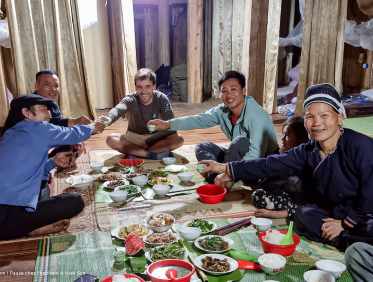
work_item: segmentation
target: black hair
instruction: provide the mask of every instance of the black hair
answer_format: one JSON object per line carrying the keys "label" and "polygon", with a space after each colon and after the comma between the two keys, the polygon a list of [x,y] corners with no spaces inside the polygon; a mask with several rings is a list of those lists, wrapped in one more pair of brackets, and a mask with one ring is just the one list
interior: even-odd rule
{"label": "black hair", "polygon": [[[11,122],[12,124],[5,122],[3,129],[1,133],[1,135],[4,135],[5,131],[12,127],[16,124],[22,121],[26,118],[23,114],[22,111],[18,111],[14,116]],[[36,105],[31,105],[33,106],[24,107],[28,110],[34,115],[32,116],[36,116],[35,108],[33,107]]]}
{"label": "black hair", "polygon": [[218,81],[218,87],[219,91],[221,90],[221,86],[223,82],[232,78],[238,79],[237,80],[242,88],[244,88],[246,85],[246,80],[244,74],[241,73],[237,71],[228,71],[221,75]]}
{"label": "black hair", "polygon": [[294,132],[296,139],[299,145],[308,141],[308,133],[304,125],[304,117],[302,116],[291,116],[283,125],[283,129],[286,125],[287,126],[291,127]]}
{"label": "black hair", "polygon": [[36,75],[36,81],[38,81],[39,77],[44,74],[50,74],[58,76],[56,72],[50,69],[43,69],[39,71]]}
{"label": "black hair", "polygon": [[147,68],[146,68],[139,69],[134,78],[135,86],[136,84],[136,80],[146,80],[148,77],[153,84],[154,85],[156,85],[156,74],[151,70]]}

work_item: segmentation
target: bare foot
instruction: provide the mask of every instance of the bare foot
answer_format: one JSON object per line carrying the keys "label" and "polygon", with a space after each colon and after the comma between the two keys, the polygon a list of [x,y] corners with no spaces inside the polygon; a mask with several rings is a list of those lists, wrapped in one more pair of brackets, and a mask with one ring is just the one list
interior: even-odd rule
{"label": "bare foot", "polygon": [[70,220],[68,219],[64,219],[49,225],[41,227],[33,231],[28,234],[29,237],[38,236],[49,234],[57,233],[64,230],[68,229],[68,228],[70,225]]}
{"label": "bare foot", "polygon": [[224,186],[229,192],[231,190],[234,185],[235,182],[234,181],[231,181],[224,183],[223,187]]}
{"label": "bare foot", "polygon": [[261,208],[262,209],[257,209],[255,212],[255,216],[259,218],[259,217],[270,218],[287,218],[289,215],[287,210],[277,211],[269,210]]}

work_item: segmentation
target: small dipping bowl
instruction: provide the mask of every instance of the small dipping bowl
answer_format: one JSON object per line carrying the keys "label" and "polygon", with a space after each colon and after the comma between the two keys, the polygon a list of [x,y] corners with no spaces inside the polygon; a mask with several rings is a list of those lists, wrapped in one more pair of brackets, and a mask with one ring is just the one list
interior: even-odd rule
{"label": "small dipping bowl", "polygon": [[[269,275],[276,275],[280,273],[282,271],[286,264],[286,258],[278,254],[269,253],[271,254],[265,254],[259,257],[258,260],[259,264],[264,272],[265,272]],[[281,260],[282,262],[280,266],[280,264],[275,267],[272,267],[266,266],[262,264],[265,259],[271,257],[275,257]]]}
{"label": "small dipping bowl", "polygon": [[201,172],[205,169],[203,168],[206,168],[206,165],[204,164],[199,164],[195,166],[197,167],[196,168],[198,172],[199,173],[203,173]]}
{"label": "small dipping bowl", "polygon": [[93,171],[98,172],[100,172],[104,165],[104,163],[93,163],[89,166],[91,167]]}
{"label": "small dipping bowl", "polygon": [[109,194],[110,198],[115,202],[122,202],[126,200],[128,193],[127,191],[114,191],[110,193]]}
{"label": "small dipping bowl", "polygon": [[197,188],[196,191],[199,196],[199,198],[203,203],[210,204],[216,204],[222,202],[224,197],[227,192],[227,189],[221,186],[213,184],[206,184],[208,185],[203,185]]}
{"label": "small dipping bowl", "polygon": [[125,256],[125,252],[123,251],[116,251],[113,253],[115,261],[118,263],[120,263],[124,261]]}
{"label": "small dipping bowl", "polygon": [[312,270],[305,272],[303,276],[304,280],[308,282],[315,281],[315,278],[319,278],[324,279],[321,281],[330,282],[335,282],[335,278],[329,273],[325,271],[315,270]]}
{"label": "small dipping bowl", "polygon": [[149,132],[150,131],[152,132],[155,131],[155,127],[157,126],[154,125],[148,125]]}
{"label": "small dipping bowl", "polygon": [[137,176],[132,178],[132,182],[136,185],[141,187],[148,183],[148,177],[143,175],[139,175],[141,176]]}
{"label": "small dipping bowl", "polygon": [[181,180],[179,181],[186,183],[190,181],[193,177],[193,173],[187,172],[181,172],[183,173],[179,173],[177,174],[179,179]]}
{"label": "small dipping bowl", "polygon": [[271,220],[264,218],[252,218],[251,223],[255,229],[257,229],[259,231],[266,231],[270,229],[273,222]]}
{"label": "small dipping bowl", "polygon": [[202,232],[202,231],[200,228],[196,227],[183,227],[178,230],[178,231],[181,237],[185,239],[187,241],[193,241],[200,237]]}
{"label": "small dipping bowl", "polygon": [[164,196],[169,192],[170,188],[170,186],[168,185],[154,185],[153,188],[154,192],[159,196],[163,197]]}
{"label": "small dipping bowl", "polygon": [[166,165],[171,165],[175,163],[176,162],[176,158],[174,157],[165,157],[167,158],[162,158],[163,163]]}
{"label": "small dipping bowl", "polygon": [[[331,260],[320,260],[315,263],[317,269],[323,271],[330,273],[333,277],[337,279],[341,277],[345,271],[346,270],[346,266],[342,263],[337,261]],[[341,269],[338,271],[334,271],[332,270],[322,269],[326,266],[331,266]]]}

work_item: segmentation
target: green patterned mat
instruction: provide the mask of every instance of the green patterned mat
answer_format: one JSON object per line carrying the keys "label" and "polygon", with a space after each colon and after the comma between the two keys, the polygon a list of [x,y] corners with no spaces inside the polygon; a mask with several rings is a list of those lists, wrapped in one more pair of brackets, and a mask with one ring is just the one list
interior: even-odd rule
{"label": "green patterned mat", "polygon": [[348,116],[348,117],[345,121],[345,127],[365,134],[373,137],[373,125],[372,127],[373,121],[373,115],[365,115],[363,116]]}

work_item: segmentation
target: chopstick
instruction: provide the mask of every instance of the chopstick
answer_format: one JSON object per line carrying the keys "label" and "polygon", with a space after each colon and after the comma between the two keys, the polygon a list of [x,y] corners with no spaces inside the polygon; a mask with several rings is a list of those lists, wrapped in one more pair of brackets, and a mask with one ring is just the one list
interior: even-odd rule
{"label": "chopstick", "polygon": [[251,219],[246,219],[248,218],[241,220],[227,225],[214,230],[206,234],[211,234],[211,235],[217,232],[219,232],[225,229],[238,225],[249,220],[250,220],[251,223]]}
{"label": "chopstick", "polygon": [[174,193],[178,193],[188,191],[196,190],[198,187],[196,188],[187,189],[176,191],[171,191],[166,194]]}
{"label": "chopstick", "polygon": [[246,225],[251,224],[251,219],[248,219],[247,221],[237,225],[231,227],[223,230],[218,233],[218,236],[223,236],[237,229]]}

